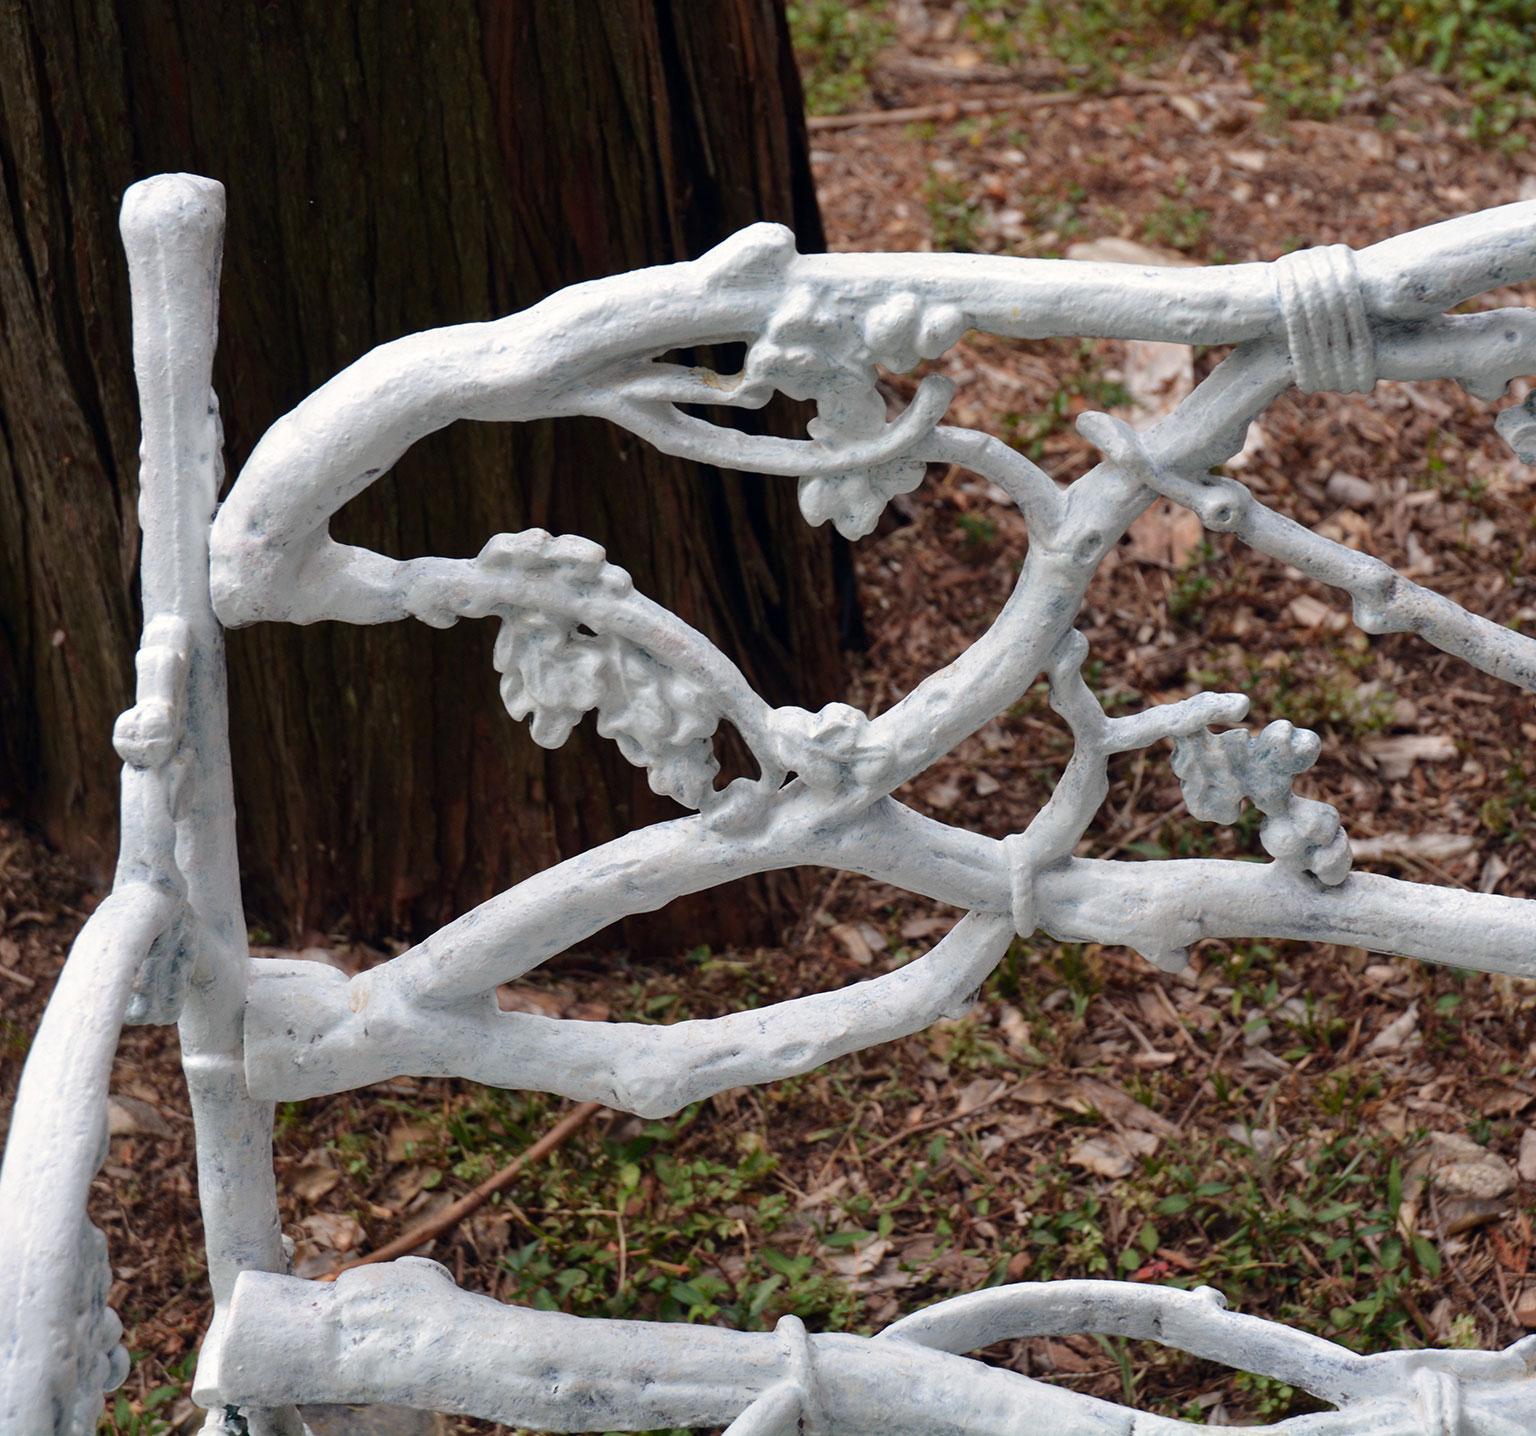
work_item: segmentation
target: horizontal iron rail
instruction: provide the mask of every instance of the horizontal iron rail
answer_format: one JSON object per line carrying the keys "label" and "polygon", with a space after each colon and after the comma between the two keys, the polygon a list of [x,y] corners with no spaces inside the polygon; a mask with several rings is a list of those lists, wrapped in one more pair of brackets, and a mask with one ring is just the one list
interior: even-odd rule
{"label": "horizontal iron rail", "polygon": [[[1529,1431],[1536,1336],[1499,1353],[1434,1350],[1365,1356],[1275,1323],[1228,1312],[1219,1294],[1113,1281],[1058,1281],[1002,1287],[937,1303],[870,1338],[844,1334],[808,1335],[792,1316],[774,1332],[744,1333],[703,1325],[582,1318],[499,1303],[461,1290],[436,1262],[407,1258],[344,1273],[332,1284],[252,1272],[241,1277],[226,1319],[205,1357],[202,1378],[225,1399],[331,1403],[389,1403],[454,1412],[517,1426],[564,1432],[732,1425],[731,1430],[845,1436],[1014,1436],[1027,1429],[1063,1436],[1179,1436],[1204,1427],[1130,1409],[965,1358],[958,1353],[1019,1336],[1105,1333],[1154,1341],[1291,1382],[1340,1409],[1247,1429],[1293,1436],[1420,1436],[1441,1430],[1427,1419],[1450,1404],[1464,1423],[1446,1430],[1513,1436]],[[760,1402],[768,1420],[751,1419]]]}

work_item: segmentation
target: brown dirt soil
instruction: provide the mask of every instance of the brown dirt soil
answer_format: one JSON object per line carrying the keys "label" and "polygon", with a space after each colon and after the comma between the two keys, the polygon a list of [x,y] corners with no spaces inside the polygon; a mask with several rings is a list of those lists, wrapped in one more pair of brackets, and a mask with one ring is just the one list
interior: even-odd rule
{"label": "brown dirt soil", "polygon": [[[771,1090],[724,1094],[661,1138],[609,1113],[552,1158],[546,1172],[429,1248],[476,1289],[579,1309],[664,1314],[707,1274],[724,1290],[758,1278],[765,1243],[784,1259],[753,1322],[770,1325],[795,1290],[830,1323],[867,1331],[924,1302],[995,1280],[1092,1274],[1227,1285],[1242,1307],[1356,1342],[1505,1344],[1536,1324],[1531,1218],[1536,1212],[1536,987],[1327,947],[1204,943],[1185,974],[1163,975],[1127,951],[1023,942],[968,1016]],[[1301,244],[1363,243],[1461,211],[1508,202],[1536,183],[1536,159],[1481,150],[1441,120],[1445,93],[1410,75],[1337,123],[1269,124],[1254,98],[1208,53],[1192,52],[1155,91],[933,123],[816,129],[812,137],[828,232],[836,249],[926,249],[963,239],[981,249],[1030,255],[1113,236],[1207,261],[1269,259]],[[1103,565],[1081,618],[1100,694],[1130,708],[1228,685],[1251,693],[1256,723],[1286,716],[1323,734],[1323,757],[1302,788],[1339,806],[1352,837],[1380,839],[1367,868],[1441,884],[1536,896],[1531,699],[1409,638],[1359,635],[1338,595],[1157,507]],[[1370,398],[1288,396],[1272,408],[1242,478],[1266,504],[1379,556],[1497,622],[1535,621],[1536,472],[1520,468],[1494,436],[1490,409],[1447,384],[1382,384]],[[306,1272],[386,1240],[469,1186],[554,1119],[556,1104],[510,1097],[494,1110],[468,1084],[405,1081],[280,1112],[277,1157],[286,1223]],[[172,1033],[138,1030],[125,1037],[115,1081],[124,1103],[93,1208],[110,1241],[135,1367],[124,1394],[138,1410],[164,1384],[156,1419],[189,1430],[188,1361],[207,1315],[187,1111]],[[819,904],[782,948],[645,963],[566,957],[507,994],[507,1002],[589,1020],[703,1015],[834,986],[894,967],[930,945],[955,914],[850,875],[827,880]],[[858,549],[869,644],[852,701],[880,711],[979,635],[1009,593],[1027,541],[1022,519],[972,474],[933,472]],[[1125,346],[967,339],[942,364],[962,385],[958,419],[1003,433],[1065,479],[1094,459],[1071,418],[1123,399]],[[21,831],[0,830],[0,1093],[9,1093],[69,940],[96,897]],[[1051,789],[1071,744],[1039,686],[899,795],[927,813],[998,836],[1022,826]],[[1295,1410],[1290,1396],[1174,1355],[1075,1338],[1014,1343],[987,1356],[1079,1390],[1201,1419],[1262,1419]],[[1188,817],[1163,750],[1124,758],[1084,851],[1099,855],[1258,854],[1253,828],[1211,829]],[[996,94],[948,72],[942,44],[888,53],[876,91],[885,106]],[[1438,1169],[1436,1133],[1467,1137],[1509,1181],[1487,1210],[1468,1210]],[[613,1291],[588,1297],[582,1278],[529,1277],[528,1243],[578,1229]],[[355,968],[386,955],[330,943],[318,956]],[[668,1225],[644,1250],[624,1226]],[[580,1187],[613,1170],[621,1187]],[[1487,302],[1536,304],[1532,290]],[[1196,353],[1197,378],[1221,356]]]}

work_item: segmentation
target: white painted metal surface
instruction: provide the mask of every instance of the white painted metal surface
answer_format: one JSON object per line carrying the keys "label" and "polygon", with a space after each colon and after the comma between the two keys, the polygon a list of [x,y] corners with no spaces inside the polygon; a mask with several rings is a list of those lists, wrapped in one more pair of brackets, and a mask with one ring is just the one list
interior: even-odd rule
{"label": "white painted metal surface", "polygon": [[[942,1301],[871,1338],[810,1334],[791,1316],[772,1333],[580,1319],[508,1306],[460,1290],[437,1264],[407,1258],[317,1284],[286,1275],[270,1160],[271,1106],[405,1074],[451,1074],[662,1115],[719,1090],[795,1074],[962,1010],[1017,933],[1125,944],[1170,969],[1200,937],[1263,936],[1334,942],[1482,970],[1536,977],[1536,903],[1354,873],[1338,812],[1292,791],[1320,742],[1283,721],[1249,733],[1246,697],[1213,693],[1111,719],[1080,676],[1088,644],[1071,626],[1097,563],[1158,494],[1349,596],[1365,632],[1409,631],[1486,672],[1536,690],[1536,644],[1269,510],[1216,468],[1240,449],[1249,422],[1288,387],[1368,392],[1378,379],[1453,378],[1485,400],[1536,369],[1536,311],[1443,312],[1490,289],[1536,278],[1536,202],[1459,218],[1355,252],[1341,246],[1207,271],[947,255],[798,255],[787,230],[754,225],[699,260],[577,286],[509,319],[412,335],[369,353],[272,426],[214,516],[222,466],[210,384],[224,196],[211,180],[161,175],[124,199],[143,425],[144,631],[137,702],[115,734],[125,764],[122,860],[115,891],[83,931],[33,1045],[0,1184],[0,1433],[82,1433],[125,1364],[85,1194],[103,1154],[109,1060],[124,1020],[179,1022],[193,1102],[216,1312],[195,1382],[213,1432],[296,1435],[303,1402],[393,1402],[563,1431],[723,1425],[747,1432],[1168,1434],[1183,1426],[983,1365],[963,1353],[1022,1334],[1100,1332],[1149,1339],[1297,1385],[1337,1407],[1271,1428],[1307,1436],[1513,1436],[1536,1431],[1536,1336],[1503,1352],[1421,1351],[1366,1355],[1224,1308],[1216,1293],[1098,1281],[1021,1284]],[[493,659],[508,712],[552,747],[586,714],[691,815],[627,835],[521,882],[385,965],[351,979],[316,963],[250,960],[244,946],[225,733],[222,624],[407,619],[444,627],[467,617],[498,620]],[[534,531],[491,538],[477,558],[397,560],[332,541],[328,520],[422,436],[456,419],[512,420],[603,415],[670,453],[798,481],[804,516],[859,538],[931,462],[964,464],[1006,490],[1029,520],[1030,548],[1013,595],[985,635],[885,714],[769,707],[707,639],[649,599],[589,540]],[[806,863],[867,873],[967,911],[930,954],[888,976],[747,1013],[671,1026],[577,1023],[498,1010],[493,990],[621,917],[748,873]],[[929,374],[903,415],[888,421],[875,366],[909,371],[974,328],[1017,337],[1100,336],[1236,346],[1179,408],[1140,434],[1102,413],[1079,421],[1104,461],[1067,488],[991,436],[943,424],[951,383]],[[1025,829],[999,842],[916,815],[890,793],[1023,694],[1043,672],[1076,748],[1055,793]],[[1271,863],[1100,861],[1073,856],[1106,791],[1108,758],[1167,740],[1192,815],[1223,823],[1254,803]],[[761,406],[775,390],[817,404],[806,441],[752,436],[695,418],[679,405]],[[762,776],[716,789],[712,735],[728,719],[753,750]],[[727,377],[667,362],[671,349],[735,341],[748,345],[743,373]],[[1500,413],[1497,429],[1524,462],[1536,462],[1536,403]]]}

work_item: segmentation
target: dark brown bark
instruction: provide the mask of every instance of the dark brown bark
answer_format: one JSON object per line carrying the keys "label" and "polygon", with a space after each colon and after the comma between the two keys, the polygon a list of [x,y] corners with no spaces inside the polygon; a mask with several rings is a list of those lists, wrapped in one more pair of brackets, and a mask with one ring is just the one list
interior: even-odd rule
{"label": "dark brown bark", "polygon": [[[334,372],[379,342],[422,328],[508,314],[573,281],[697,254],[745,223],[768,217],[793,224],[805,249],[820,243],[793,64],[775,0],[430,0],[266,0],[0,0],[0,537],[0,793],[66,851],[104,869],[116,827],[111,721],[127,700],[135,632],[135,413],[116,209],[127,183],[160,170],[192,170],[225,182],[229,209],[217,382],[233,474],[268,425]],[[670,811],[587,721],[560,753],[540,751],[496,703],[489,624],[466,624],[444,634],[403,623],[374,629],[260,627],[230,635],[234,754],[248,908],[280,931],[349,924],[362,936],[417,932],[556,859]],[[397,554],[473,555],[491,533],[536,525],[595,537],[647,592],[717,639],[771,701],[819,705],[840,677],[835,590],[846,561],[832,538],[799,520],[791,484],[696,470],[597,420],[519,426],[458,425],[424,442],[337,519],[337,536]],[[768,882],[721,897],[700,896],[625,929],[630,942],[743,941],[764,935]]]}

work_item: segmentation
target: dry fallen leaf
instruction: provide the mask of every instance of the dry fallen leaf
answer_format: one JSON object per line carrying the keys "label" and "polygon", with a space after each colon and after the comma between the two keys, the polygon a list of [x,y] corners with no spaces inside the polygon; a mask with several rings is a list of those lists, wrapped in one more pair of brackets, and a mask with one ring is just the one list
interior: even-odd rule
{"label": "dry fallen leaf", "polygon": [[108,1098],[108,1130],[111,1137],[134,1135],[157,1137],[172,1136],[172,1129],[158,1110],[148,1102],[129,1096],[114,1094]]}
{"label": "dry fallen leaf", "polygon": [[1095,1078],[1084,1078],[1067,1085],[1069,1092],[1062,1103],[1078,1111],[1096,1111],[1117,1126],[1133,1128],[1160,1137],[1172,1136],[1176,1130],[1170,1121],[1109,1082]]}
{"label": "dry fallen leaf", "polygon": [[554,1017],[563,1016],[564,1003],[560,998],[550,993],[529,987],[502,984],[496,991],[498,1007],[502,1010]]}
{"label": "dry fallen leaf", "polygon": [[1513,1312],[1516,1319],[1526,1328],[1536,1328],[1536,1284],[1525,1287],[1513,1302]]}
{"label": "dry fallen leaf", "polygon": [[1014,1055],[1021,1055],[1028,1051],[1032,1045],[1029,1025],[1017,1007],[1010,1005],[1005,1005],[998,1014],[997,1025],[1005,1044]]}
{"label": "dry fallen leaf", "polygon": [[1445,833],[1427,833],[1411,834],[1395,833],[1360,839],[1351,839],[1352,856],[1358,861],[1369,861],[1392,857],[1415,857],[1440,862],[1464,856],[1476,847],[1476,839],[1469,835]]}
{"label": "dry fallen leaf", "polygon": [[849,1290],[858,1293],[898,1290],[912,1285],[917,1280],[916,1273],[901,1271],[897,1261],[888,1257],[891,1244],[886,1238],[876,1238],[860,1246],[825,1259],[825,1265],[840,1276]]}
{"label": "dry fallen leaf", "polygon": [[1081,1167],[1096,1175],[1112,1179],[1120,1179],[1129,1176],[1135,1168],[1135,1163],[1125,1148],[1109,1136],[1086,1139],[1071,1150],[1067,1159],[1070,1164]]}
{"label": "dry fallen leaf", "polygon": [[1403,1203],[1399,1210],[1398,1222],[1405,1235],[1411,1235],[1425,1216],[1432,1212],[1444,1236],[1452,1236],[1475,1228],[1499,1216],[1517,1185],[1516,1173],[1504,1159],[1460,1133],[1432,1132],[1417,1149],[1403,1171]]}
{"label": "dry fallen leaf", "polygon": [[351,1251],[365,1240],[365,1234],[359,1222],[349,1214],[317,1213],[301,1219],[299,1224],[316,1243],[339,1253]]}
{"label": "dry fallen leaf", "polygon": [[404,1209],[427,1188],[428,1178],[439,1178],[440,1174],[433,1168],[420,1165],[409,1165],[399,1169],[390,1177],[381,1194],[390,1207],[397,1211]]}
{"label": "dry fallen leaf", "polygon": [[1266,1127],[1254,1127],[1245,1122],[1238,1122],[1227,1125],[1226,1134],[1234,1141],[1259,1155],[1269,1155],[1285,1145],[1285,1138],[1280,1132]]}
{"label": "dry fallen leaf", "polygon": [[1418,1026],[1419,1015],[1417,1004],[1412,1004],[1403,1013],[1383,1026],[1373,1037],[1366,1050],[1373,1055],[1395,1052],[1419,1041]]}
{"label": "dry fallen leaf", "polygon": [[1208,123],[1205,112],[1192,95],[1179,93],[1167,95],[1167,101],[1170,107],[1187,120],[1203,128],[1207,127]]}
{"label": "dry fallen leaf", "polygon": [[1326,497],[1335,504],[1355,510],[1367,508],[1374,504],[1376,497],[1376,487],[1371,482],[1341,470],[1335,470],[1328,480],[1325,489]]}
{"label": "dry fallen leaf", "polygon": [[1074,243],[1064,252],[1068,260],[1117,263],[1162,267],[1193,267],[1198,262],[1177,251],[1158,248],[1136,241],[1116,236],[1107,236]]}
{"label": "dry fallen leaf", "polygon": [[1453,760],[1457,754],[1456,744],[1448,734],[1412,734],[1373,738],[1365,742],[1364,749],[1376,762],[1383,777],[1389,780],[1406,778],[1416,762],[1439,762]]}
{"label": "dry fallen leaf", "polygon": [[1287,607],[1288,614],[1303,628],[1312,629],[1323,627],[1336,631],[1345,627],[1349,620],[1341,610],[1310,595],[1302,594],[1291,600]]}
{"label": "dry fallen leaf", "polygon": [[283,1178],[284,1189],[293,1191],[303,1202],[311,1203],[320,1199],[336,1187],[341,1179],[341,1174],[336,1168],[318,1163],[308,1163],[289,1170]]}
{"label": "dry fallen leaf", "polygon": [[1007,1082],[999,1079],[979,1077],[966,1084],[958,1095],[955,1112],[957,1116],[964,1116],[986,1105],[1008,1087]]}
{"label": "dry fallen leaf", "polygon": [[1475,1100],[1477,1108],[1485,1117],[1512,1117],[1522,1112],[1536,1100],[1531,1094],[1518,1088],[1506,1086],[1495,1086],[1480,1093]]}
{"label": "dry fallen leaf", "polygon": [[923,796],[928,805],[941,811],[950,809],[961,796],[961,789],[958,781],[953,777],[946,777],[924,789]]}
{"label": "dry fallen leaf", "polygon": [[1091,1358],[1077,1351],[1066,1341],[1048,1340],[1043,1343],[1044,1354],[1050,1369],[1069,1374],[1082,1374],[1093,1370],[1095,1365]]}
{"label": "dry fallen leaf", "polygon": [[392,1163],[398,1163],[418,1155],[425,1144],[429,1142],[433,1135],[432,1129],[422,1125],[410,1123],[403,1123],[390,1130],[386,1146],[386,1158]]}
{"label": "dry fallen leaf", "polygon": [[1158,1138],[1147,1132],[1130,1131],[1110,1133],[1088,1138],[1073,1148],[1067,1158],[1068,1162],[1099,1176],[1115,1179],[1127,1177],[1134,1171],[1138,1160],[1153,1155],[1158,1145]]}
{"label": "dry fallen leaf", "polygon": [[1194,385],[1193,348],[1188,345],[1155,341],[1132,340],[1126,343],[1123,370],[1123,381],[1133,403],[1122,415],[1136,427],[1142,427],[1169,413],[1190,394]]}
{"label": "dry fallen leaf", "polygon": [[905,941],[919,940],[945,934],[955,925],[953,919],[933,917],[919,917],[906,920],[900,927],[900,935]]}
{"label": "dry fallen leaf", "polygon": [[1128,531],[1130,556],[1142,562],[1173,569],[1183,568],[1205,540],[1205,531],[1199,518],[1193,512],[1160,498],[1135,520]]}
{"label": "dry fallen leaf", "polygon": [[1517,1162],[1517,1171],[1521,1180],[1530,1183],[1536,1183],[1536,1128],[1529,1127],[1522,1133]]}
{"label": "dry fallen leaf", "polygon": [[830,928],[830,934],[843,948],[850,960],[861,966],[872,965],[876,952],[883,952],[887,944],[884,932],[867,922],[839,923]]}

